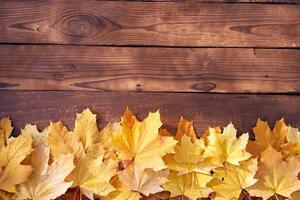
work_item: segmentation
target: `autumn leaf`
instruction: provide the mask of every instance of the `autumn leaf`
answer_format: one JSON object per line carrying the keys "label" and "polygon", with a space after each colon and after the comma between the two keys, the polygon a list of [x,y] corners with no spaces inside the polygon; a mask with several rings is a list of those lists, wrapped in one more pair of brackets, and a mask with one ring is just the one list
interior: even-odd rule
{"label": "autumn leaf", "polygon": [[75,168],[67,178],[68,181],[73,181],[72,187],[76,187],[79,186],[83,193],[85,195],[92,199],[94,193],[95,194],[102,195],[106,195],[110,192],[115,189],[109,183],[110,178],[116,174],[117,165],[117,161],[111,160],[103,160],[105,153],[104,149],[102,147],[102,155],[99,154],[101,150],[97,149],[97,156],[93,155],[93,153],[85,153],[84,149],[83,144],[73,140],[73,148],[74,150],[73,155],[75,156],[74,160]]}
{"label": "autumn leaf", "polygon": [[81,113],[77,114],[75,122],[75,127],[73,132],[69,132],[67,128],[60,121],[55,123],[51,122],[47,130],[47,136],[46,140],[51,149],[51,153],[54,158],[62,154],[67,154],[82,151],[78,148],[78,144],[84,147],[84,152],[88,153],[90,151],[96,158],[98,153],[98,148],[101,155],[102,151],[102,145],[100,141],[100,135],[97,126],[96,115],[92,113],[88,108]]}
{"label": "autumn leaf", "polygon": [[131,200],[139,200],[141,199],[141,195],[137,192],[134,192],[129,190],[124,190],[120,191],[117,191],[113,193],[109,194],[111,195],[107,197],[109,198],[103,198],[103,200],[126,200],[124,199]]}
{"label": "autumn leaf", "polygon": [[37,146],[39,144],[44,143],[45,145],[46,141],[45,140],[47,132],[47,129],[44,129],[42,132],[38,131],[37,126],[35,125],[30,124],[26,124],[24,128],[22,129],[21,130],[21,134],[24,135],[28,135],[32,137],[33,139],[33,146]]}
{"label": "autumn leaf", "polygon": [[208,163],[204,162],[203,151],[204,153],[204,143],[202,143],[197,139],[196,138],[194,143],[192,142],[190,137],[183,135],[179,142],[178,143],[175,147],[175,153],[173,154],[169,154],[164,157],[164,161],[165,161],[169,169],[175,170],[183,174],[194,171],[198,171],[201,170],[205,172],[209,173],[210,171],[213,167]]}
{"label": "autumn leaf", "polygon": [[6,192],[2,190],[0,190],[0,200],[12,200],[13,198],[13,194],[11,193]]}
{"label": "autumn leaf", "polygon": [[116,151],[118,155],[121,160],[132,160],[139,165],[145,168],[151,168],[157,171],[167,167],[166,166],[162,159],[165,154],[174,152],[174,148],[176,141],[171,137],[161,136],[159,133],[159,129],[162,124],[160,120],[160,116],[158,111],[154,113],[149,113],[149,116],[141,122],[138,121],[130,110],[126,109],[121,122],[122,127],[122,131],[114,134],[113,139],[113,144]]}
{"label": "autumn leaf", "polygon": [[112,178],[110,182],[116,190],[113,191],[108,194],[107,196],[101,197],[101,200],[122,200],[126,199],[131,200],[139,200],[141,199],[141,195],[139,192],[130,190],[126,185],[122,183],[118,176],[116,176]]}
{"label": "autumn leaf", "polygon": [[164,136],[168,136],[166,137],[173,136],[171,133],[172,132],[170,132],[165,128],[160,128],[159,131],[159,135]]}
{"label": "autumn leaf", "polygon": [[25,182],[32,170],[31,166],[22,164],[21,163],[32,151],[32,144],[33,140],[32,140],[31,136],[22,136],[22,135],[16,138],[13,138],[8,142],[6,146],[0,146],[0,189],[9,192],[16,192],[16,185]]}
{"label": "autumn leaf", "polygon": [[292,158],[287,161],[283,161],[282,158],[281,153],[276,151],[273,147],[269,146],[266,150],[261,153],[261,158],[259,163],[259,167],[255,178],[258,179],[257,183],[249,188],[248,190],[250,194],[255,196],[262,197],[265,199],[267,199],[273,196],[277,196],[279,195],[290,198],[292,193],[300,189],[300,182],[297,177],[297,176],[300,171],[300,162],[294,158]]}
{"label": "autumn leaf", "polygon": [[287,143],[282,145],[283,150],[287,156],[299,156],[300,158],[300,133],[298,129],[289,126],[288,128],[287,139]]}
{"label": "autumn leaf", "polygon": [[148,196],[150,194],[151,194],[162,191],[164,189],[160,186],[163,185],[167,179],[168,172],[167,170],[155,171],[154,170],[149,168],[145,169],[144,167],[132,162],[129,166],[120,172],[119,177],[120,181],[129,189],[132,191],[138,192]]}
{"label": "autumn leaf", "polygon": [[122,190],[117,190],[112,192],[107,196],[100,199],[103,200],[126,200],[124,199],[131,200],[140,200],[141,198],[141,197],[140,193],[132,191],[128,189],[124,189]]}
{"label": "autumn leaf", "polygon": [[258,119],[257,123],[255,128],[253,128],[253,131],[255,135],[255,141],[249,141],[247,145],[246,150],[255,156],[260,155],[261,152],[268,148],[269,144],[270,145],[278,151],[282,150],[281,149],[282,144],[286,143],[287,127],[283,119],[276,121],[276,123],[273,130],[271,130],[267,122]]}
{"label": "autumn leaf", "polygon": [[74,150],[76,142],[72,137],[68,130],[63,124],[61,121],[59,121],[54,123],[50,121],[50,124],[47,129],[48,135],[47,133],[46,142],[49,146],[51,150],[51,154],[56,160],[59,156],[73,153],[76,150]]}
{"label": "autumn leaf", "polygon": [[118,162],[113,160],[103,160],[103,157],[99,156],[97,159],[93,158],[88,155],[84,155],[83,157],[79,158],[77,157],[75,161],[75,165],[80,166],[80,168],[75,169],[72,173],[67,180],[75,180],[73,187],[74,186],[79,186],[85,195],[91,199],[93,199],[93,194],[101,196],[105,196],[116,189],[110,184],[110,179],[117,174]]}
{"label": "autumn leaf", "polygon": [[82,143],[74,143],[75,151],[74,150],[75,159],[74,157],[75,168],[72,172],[66,179],[70,181],[74,181],[72,187],[76,187],[79,186],[84,195],[85,195],[91,199],[93,199],[93,194],[98,194],[96,195],[104,196],[114,190],[113,186],[109,182],[112,176],[116,175],[117,171],[118,161],[111,159],[105,160],[104,158],[105,152],[104,147],[100,148],[97,145],[97,156],[95,156],[94,151],[90,151],[85,154],[84,149]]}
{"label": "autumn leaf", "polygon": [[73,182],[72,187],[77,187],[79,186],[82,193],[92,199],[94,194],[104,196],[114,190],[114,189],[109,182],[110,178],[116,174],[117,166],[117,161],[113,159],[105,159],[104,157],[107,153],[104,144],[107,145],[107,141],[100,141],[103,139],[109,139],[109,136],[101,138],[96,122],[96,116],[87,109],[80,114],[77,115],[75,122],[75,127],[73,132],[69,132],[67,128],[60,122],[50,124],[48,128],[47,143],[50,147],[52,156],[56,159],[61,155],[65,155],[70,153],[74,155],[74,160],[75,168],[67,178],[66,180]]}
{"label": "autumn leaf", "polygon": [[174,153],[168,154],[163,158],[169,169],[178,171],[183,174],[186,173],[191,172],[198,169],[199,170],[205,171],[209,173],[212,167],[208,165],[204,162],[199,162],[205,160],[205,156],[204,158],[203,155],[205,148],[204,141],[197,139],[192,123],[181,117],[181,118],[178,124],[177,132],[175,137],[178,141],[174,149]]}
{"label": "autumn leaf", "polygon": [[67,155],[63,155],[57,159],[50,165],[48,165],[49,159],[50,149],[43,144],[39,144],[35,149],[31,156],[31,162],[33,169],[33,173],[29,176],[29,180],[17,186],[16,198],[19,199],[49,200],[58,197],[66,192],[68,188],[72,185],[72,182],[65,182],[64,180],[70,173],[74,169],[73,161],[73,157],[71,154]]}
{"label": "autumn leaf", "polygon": [[100,132],[100,139],[101,143],[103,146],[106,152],[105,158],[108,159],[112,158],[115,159],[116,157],[115,148],[114,150],[113,141],[113,134],[117,132],[121,132],[122,128],[120,124],[121,123],[110,123],[104,127]]}
{"label": "autumn leaf", "polygon": [[175,197],[181,195],[183,195],[193,200],[204,197],[208,197],[208,196],[212,191],[211,189],[207,187],[207,183],[211,181],[213,177],[207,174],[192,172],[187,174],[181,175],[177,172],[173,170],[172,169],[168,177],[168,181],[163,185],[164,189],[171,192],[171,197]]}
{"label": "autumn leaf", "polygon": [[[217,200],[227,200],[253,198],[298,200],[300,196],[300,133],[297,128],[287,127],[283,119],[277,121],[272,131],[265,121],[258,120],[254,131],[256,140],[248,143],[249,135],[243,134],[237,138],[237,131],[231,123],[222,130],[218,127],[214,128],[209,128],[201,138],[197,138],[193,127],[193,123],[181,117],[179,121],[175,137],[165,129],[161,128],[162,124],[159,112],[151,113],[142,121],[138,121],[131,111],[127,108],[119,123],[109,123],[99,132],[96,115],[88,109],[76,115],[74,131],[70,131],[60,122],[50,122],[49,126],[42,131],[37,130],[36,125],[26,124],[17,138],[11,137],[12,127],[9,118],[0,119],[0,199],[33,199],[37,200],[60,199],[86,199],[119,200],[127,199],[132,200],[161,198],[166,199],[184,199],[213,198]],[[157,193],[164,190],[163,198]]]}
{"label": "autumn leaf", "polygon": [[96,157],[97,152],[94,150],[98,148],[97,146],[101,145],[99,141],[100,136],[99,133],[96,120],[96,115],[92,113],[88,108],[82,112],[76,115],[75,126],[74,130],[71,132],[64,126],[62,122],[58,122],[52,123],[52,121],[47,129],[47,134],[46,143],[50,146],[51,150],[51,155],[55,158],[62,154],[66,154],[73,153],[78,150],[75,149],[77,145],[75,145],[80,143],[83,147],[85,152],[94,151]]}
{"label": "autumn leaf", "polygon": [[178,123],[177,130],[175,137],[176,140],[180,140],[182,137],[183,136],[185,135],[191,138],[193,142],[197,137],[196,138],[196,134],[193,126],[193,122],[190,122],[185,119],[186,118],[181,117]]}
{"label": "autumn leaf", "polygon": [[238,199],[243,189],[247,189],[250,186],[256,183],[256,179],[253,178],[257,170],[257,158],[252,159],[246,160],[240,162],[239,166],[230,164],[225,165],[225,167],[218,168],[214,169],[214,179],[207,185],[210,187],[216,192],[215,200],[227,200]]}
{"label": "autumn leaf", "polygon": [[11,124],[11,120],[8,118],[1,118],[0,121],[0,147],[6,144],[7,142],[7,140],[11,134],[11,133],[13,129],[13,128]]}
{"label": "autumn leaf", "polygon": [[207,146],[204,153],[204,157],[211,157],[214,164],[221,165],[225,163],[229,163],[235,165],[239,165],[239,161],[247,160],[252,155],[245,151],[246,146],[249,138],[248,134],[243,134],[238,138],[236,138],[237,131],[231,122],[227,127],[225,127],[222,133],[218,132],[217,129],[210,128],[205,140],[207,141]]}
{"label": "autumn leaf", "polygon": [[99,131],[97,125],[96,118],[96,114],[94,114],[87,108],[81,113],[76,114],[75,127],[72,133],[76,140],[81,142],[83,144],[85,151],[91,150],[92,149],[94,144],[99,142]]}

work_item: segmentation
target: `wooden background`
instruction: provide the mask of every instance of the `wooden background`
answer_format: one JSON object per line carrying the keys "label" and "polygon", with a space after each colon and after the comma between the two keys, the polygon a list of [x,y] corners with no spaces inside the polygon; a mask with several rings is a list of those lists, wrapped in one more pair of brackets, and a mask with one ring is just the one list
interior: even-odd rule
{"label": "wooden background", "polygon": [[181,115],[193,121],[199,136],[210,126],[224,126],[231,121],[235,124],[240,132],[251,131],[258,117],[273,123],[282,117],[291,125],[300,127],[300,0],[238,0],[158,1],[106,1],[84,0],[62,1],[41,0],[37,1],[5,0],[0,2],[0,116],[11,116],[15,127],[14,132],[15,136],[26,122],[37,123],[41,130],[52,120],[61,120],[72,129],[76,113],[87,107],[99,114],[99,126],[103,127],[108,121],[117,121],[128,104],[142,120],[148,112],[159,109],[167,128],[173,131]]}

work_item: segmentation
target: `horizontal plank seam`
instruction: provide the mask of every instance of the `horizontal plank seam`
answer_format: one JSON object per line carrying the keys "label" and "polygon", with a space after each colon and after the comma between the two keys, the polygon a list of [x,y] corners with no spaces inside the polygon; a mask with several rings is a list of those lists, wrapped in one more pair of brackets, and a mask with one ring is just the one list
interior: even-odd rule
{"label": "horizontal plank seam", "polygon": [[77,44],[70,44],[50,43],[17,43],[19,42],[14,43],[8,42],[9,43],[4,42],[0,42],[0,45],[7,45],[26,46],[64,46],[93,47],[111,47],[130,48],[172,48],[176,49],[185,48],[202,49],[207,48],[219,48],[226,49],[224,48],[241,49],[291,49],[300,50],[300,47],[271,47],[251,46],[241,46],[243,47],[235,46],[177,46],[157,45],[105,45]]}
{"label": "horizontal plank seam", "polygon": [[[193,2],[205,4],[282,4],[280,5],[289,4],[300,4],[300,2],[266,2],[268,1],[260,2],[228,2],[230,1],[225,2],[215,1],[216,2],[208,1],[199,1],[195,0],[195,1],[190,0],[189,2]],[[96,1],[109,2],[140,2],[153,3],[168,2],[172,2],[181,3],[188,2],[185,0],[157,0],[153,1],[149,0],[98,0]]]}
{"label": "horizontal plank seam", "polygon": [[31,92],[65,92],[63,91],[71,92],[75,92],[73,93],[79,92],[86,93],[84,92],[91,93],[99,92],[108,93],[154,93],[161,94],[159,93],[179,94],[195,94],[214,95],[235,95],[264,96],[299,96],[300,98],[300,92],[276,92],[272,93],[268,92],[266,93],[262,92],[258,93],[244,92],[245,93],[237,92],[199,92],[179,91],[121,91],[101,90],[64,90],[66,89],[60,90],[35,90],[17,89],[19,90],[12,89],[2,90],[0,89],[1,94],[2,93],[9,92],[26,92],[30,93]]}

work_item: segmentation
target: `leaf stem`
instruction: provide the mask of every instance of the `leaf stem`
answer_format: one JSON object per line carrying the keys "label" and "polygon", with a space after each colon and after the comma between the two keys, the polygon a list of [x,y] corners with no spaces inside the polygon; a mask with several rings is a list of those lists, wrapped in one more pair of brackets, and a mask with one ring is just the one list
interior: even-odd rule
{"label": "leaf stem", "polygon": [[244,190],[243,188],[242,191],[245,196],[248,200],[252,200],[251,199],[248,195]]}
{"label": "leaf stem", "polygon": [[79,188],[79,186],[77,187],[72,200],[76,200],[76,198]]}
{"label": "leaf stem", "polygon": [[82,192],[83,191],[79,190],[80,200],[82,200]]}

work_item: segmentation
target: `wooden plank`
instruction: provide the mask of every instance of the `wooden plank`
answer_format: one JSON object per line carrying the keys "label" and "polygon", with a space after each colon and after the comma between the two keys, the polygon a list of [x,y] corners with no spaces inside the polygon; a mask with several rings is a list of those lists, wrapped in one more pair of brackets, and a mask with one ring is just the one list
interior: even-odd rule
{"label": "wooden plank", "polygon": [[194,46],[201,47],[205,46],[248,47],[300,47],[300,5],[276,4],[230,4],[191,2],[134,2],[112,1],[90,1],[79,0],[75,1],[5,1],[0,4],[0,43],[39,43],[104,45],[183,46]]}
{"label": "wooden plank", "polygon": [[199,0],[202,2],[211,2],[215,3],[213,2],[228,3],[288,3],[295,4],[300,3],[300,0]]}
{"label": "wooden plank", "polygon": [[142,91],[195,92],[252,93],[300,93],[300,49],[270,49],[206,48],[125,48],[52,45],[48,46],[38,45],[0,45],[0,89],[5,90],[89,90],[112,91]]}
{"label": "wooden plank", "polygon": [[226,126],[231,120],[241,132],[251,131],[258,117],[273,123],[282,117],[285,117],[286,121],[293,126],[300,127],[300,117],[299,113],[300,105],[300,96],[292,95],[258,95],[224,94],[175,93],[150,93],[122,92],[97,92],[63,91],[0,91],[0,116],[10,116],[13,120],[16,134],[20,128],[24,126],[26,122],[37,123],[40,128],[44,127],[49,124],[49,120],[61,120],[72,129],[75,116],[75,112],[79,112],[88,107],[93,111],[99,114],[98,118],[99,125],[102,127],[110,121],[118,121],[126,106],[131,107],[140,119],[144,118],[149,111],[155,111],[160,108],[162,120],[170,130],[174,131],[181,114],[188,119],[193,120],[198,134],[203,132],[210,126]]}
{"label": "wooden plank", "polygon": [[300,1],[298,0],[204,0],[202,1],[211,2],[215,2],[232,3],[289,3],[293,4],[300,3]]}
{"label": "wooden plank", "polygon": [[[196,0],[197,1],[197,2],[206,3],[283,3],[296,4],[300,3],[300,0]],[[183,0],[133,0],[131,1],[138,1],[151,2],[155,1],[160,2],[165,2],[163,1],[170,2],[175,2],[173,1],[179,2]],[[184,0],[185,2],[188,1],[192,1],[194,2],[195,0],[188,0]]]}

